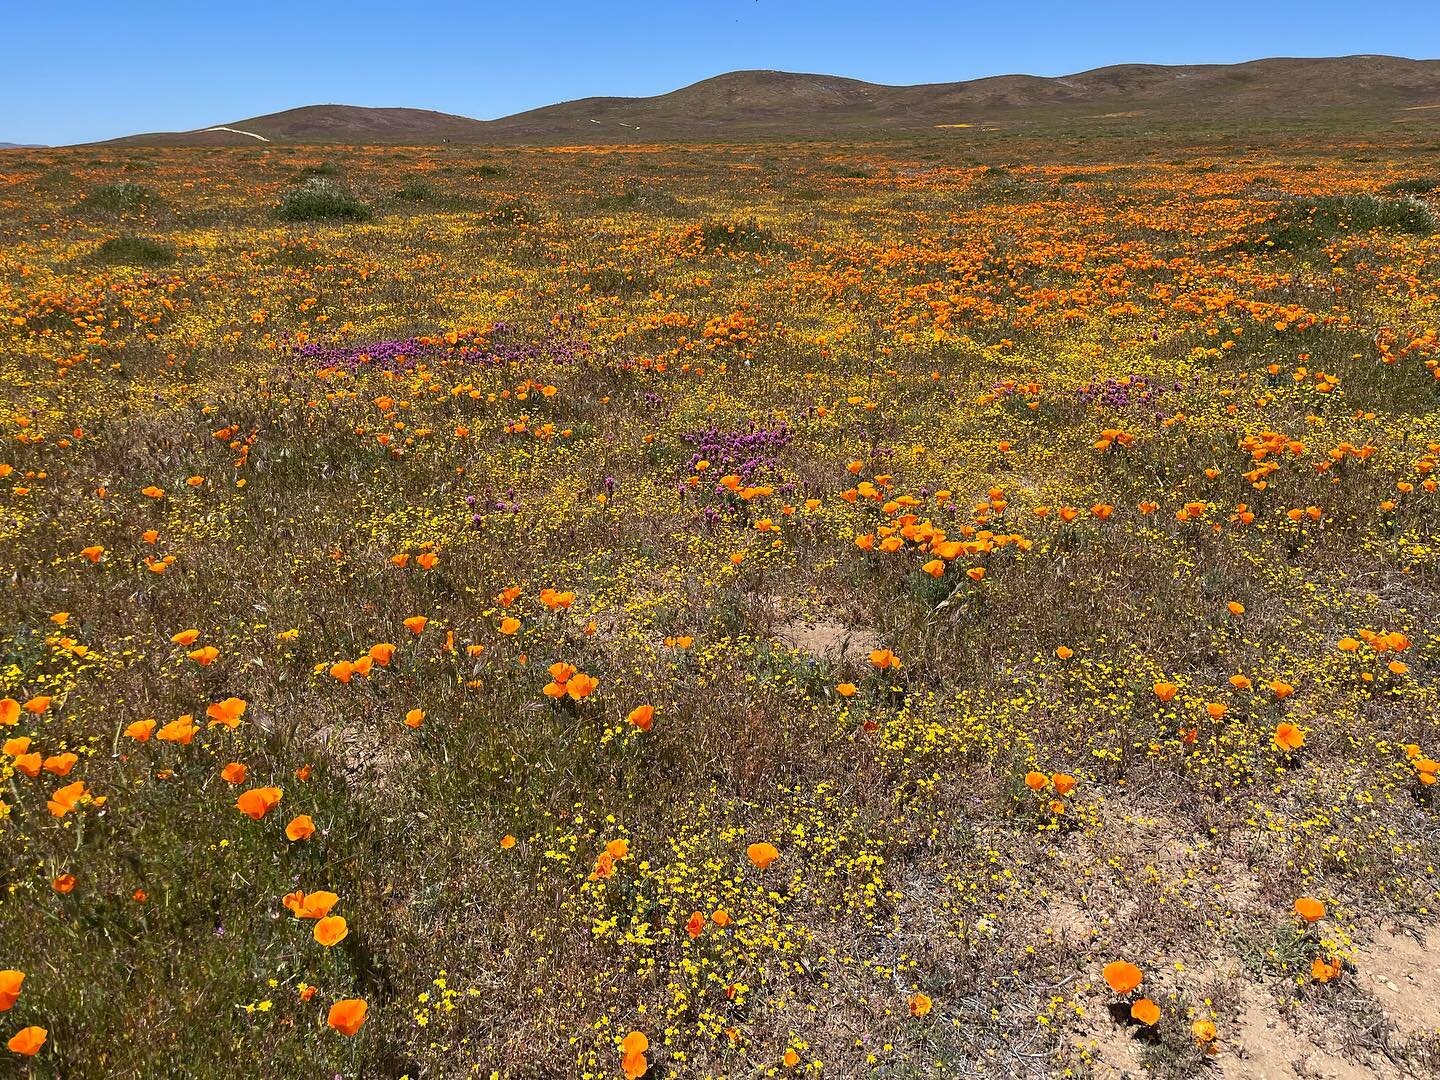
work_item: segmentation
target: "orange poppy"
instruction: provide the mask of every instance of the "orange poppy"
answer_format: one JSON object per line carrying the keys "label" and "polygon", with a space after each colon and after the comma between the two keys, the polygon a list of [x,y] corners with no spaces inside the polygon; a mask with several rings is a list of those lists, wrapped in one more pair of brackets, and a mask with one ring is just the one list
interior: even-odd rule
{"label": "orange poppy", "polygon": [[636,707],[627,715],[627,721],[643,732],[649,732],[653,725],[655,709],[649,704]]}
{"label": "orange poppy", "polygon": [[396,646],[390,643],[377,643],[368,650],[368,655],[374,662],[379,664],[383,667],[388,666],[396,650]]}
{"label": "orange poppy", "polygon": [[17,1003],[25,976],[23,972],[11,969],[0,971],[0,1012],[9,1011]]}
{"label": "orange poppy", "polygon": [[423,723],[425,716],[424,710],[415,708],[408,711],[405,716],[403,721],[406,726],[412,728],[418,728]]}
{"label": "orange poppy", "polygon": [[249,789],[241,794],[235,804],[236,808],[253,820],[259,821],[269,813],[283,798],[282,789],[268,786]]}
{"label": "orange poppy", "polygon": [[1104,967],[1102,974],[1106,982],[1115,993],[1121,995],[1129,994],[1142,983],[1144,976],[1142,969],[1127,961],[1113,961]]}
{"label": "orange poppy", "polygon": [[18,722],[21,711],[21,705],[16,699],[8,697],[0,700],[0,725],[7,726],[13,726]]}
{"label": "orange poppy", "polygon": [[327,1023],[330,1028],[346,1036],[355,1036],[365,1022],[368,1009],[366,1001],[359,999],[345,999],[334,1002],[327,1013]]}
{"label": "orange poppy", "polygon": [[1152,688],[1155,695],[1161,702],[1168,703],[1175,697],[1179,690],[1178,685],[1169,682],[1161,681],[1157,681]]}
{"label": "orange poppy", "polygon": [[11,1037],[7,1044],[8,1048],[15,1053],[26,1056],[35,1056],[43,1046],[48,1036],[48,1032],[45,1028],[37,1026],[29,1026],[24,1028]]}
{"label": "orange poppy", "polygon": [[648,1064],[645,1054],[649,1047],[648,1038],[641,1032],[633,1030],[622,1039],[620,1046],[622,1058],[622,1071],[628,1080],[637,1080],[648,1072]]}
{"label": "orange poppy", "polygon": [[578,701],[591,695],[598,686],[598,680],[584,673],[580,672],[570,678],[565,685],[566,692],[573,699]]}
{"label": "orange poppy", "polygon": [[46,806],[54,817],[62,817],[74,809],[85,796],[89,793],[83,781],[77,781],[54,791]]}
{"label": "orange poppy", "polygon": [[248,776],[248,767],[242,763],[232,761],[221,770],[221,778],[233,785],[238,785],[244,783]]}
{"label": "orange poppy", "polygon": [[190,745],[195,735],[199,730],[191,715],[186,714],[164,725],[155,736],[160,741],[177,743],[183,745]]}
{"label": "orange poppy", "polygon": [[338,902],[338,897],[335,893],[323,890],[308,893],[298,890],[282,897],[282,903],[297,919],[320,919],[327,915]]}
{"label": "orange poppy", "polygon": [[913,1017],[922,1018],[930,1012],[933,1006],[933,999],[921,992],[915,992],[908,999],[908,1010]]}
{"label": "orange poppy", "polygon": [[285,833],[288,839],[293,842],[303,841],[313,835],[316,830],[313,820],[309,815],[301,814],[292,819],[286,826]]}
{"label": "orange poppy", "polygon": [[206,716],[211,720],[210,727],[223,726],[229,729],[237,728],[248,706],[248,702],[238,697],[229,697],[222,701],[210,704],[207,708]]}
{"label": "orange poppy", "polygon": [[780,852],[775,846],[767,842],[749,844],[746,850],[747,859],[757,868],[763,870],[779,858]]}
{"label": "orange poppy", "polygon": [[429,620],[425,615],[408,617],[403,622],[403,626],[413,635],[418,636],[422,633],[428,624]]}
{"label": "orange poppy", "polygon": [[1152,1026],[1157,1023],[1161,1015],[1159,1007],[1149,998],[1141,998],[1131,1006],[1130,1015],[1143,1025]]}
{"label": "orange poppy", "polygon": [[1288,753],[1295,751],[1304,746],[1305,740],[1305,734],[1297,725],[1287,722],[1280,722],[1276,727],[1272,737],[1275,747],[1283,752]]}
{"label": "orange poppy", "polygon": [[1324,918],[1327,912],[1326,905],[1320,900],[1310,897],[1300,897],[1294,903],[1294,911],[1305,923],[1314,923]]}
{"label": "orange poppy", "polygon": [[153,719],[144,719],[132,723],[125,728],[125,736],[141,743],[149,741],[157,722]]}
{"label": "orange poppy", "polygon": [[340,916],[326,916],[316,921],[313,931],[313,936],[316,941],[326,948],[332,947],[348,935],[348,926],[346,920]]}

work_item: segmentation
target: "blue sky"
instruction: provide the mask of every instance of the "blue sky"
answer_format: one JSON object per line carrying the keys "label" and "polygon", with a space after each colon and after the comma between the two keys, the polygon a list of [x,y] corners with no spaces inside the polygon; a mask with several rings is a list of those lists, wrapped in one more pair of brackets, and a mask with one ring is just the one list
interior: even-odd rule
{"label": "blue sky", "polygon": [[422,107],[486,118],[589,95],[638,95],[662,92],[730,69],[763,68],[830,73],[894,84],[947,81],[1014,72],[1057,75],[1119,62],[1197,63],[1237,61],[1272,55],[1308,56],[1371,53],[1440,58],[1440,0],[1158,0],[1046,0],[970,2],[725,0],[650,2],[457,3],[296,0],[241,3],[89,0],[0,0],[0,141],[62,144],[152,130],[182,130],[314,103]]}

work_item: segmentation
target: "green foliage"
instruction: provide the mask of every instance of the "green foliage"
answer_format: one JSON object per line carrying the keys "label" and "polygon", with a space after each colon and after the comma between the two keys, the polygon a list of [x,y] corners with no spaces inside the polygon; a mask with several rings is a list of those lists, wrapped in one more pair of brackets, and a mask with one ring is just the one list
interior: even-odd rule
{"label": "green foliage", "polygon": [[1343,236],[1377,231],[1426,237],[1436,230],[1434,213],[1421,201],[1411,198],[1385,199],[1370,195],[1348,195],[1291,200],[1268,221],[1265,234],[1246,245],[1251,250],[1302,251],[1319,247]]}
{"label": "green foliage", "polygon": [[1380,189],[1382,193],[1396,195],[1426,195],[1440,187],[1440,176],[1430,176],[1404,179],[1391,183]]}
{"label": "green foliage", "polygon": [[123,213],[144,211],[149,208],[154,199],[153,192],[146,186],[130,182],[118,182],[100,186],[85,197],[84,206],[89,209],[110,213]]}
{"label": "green foliage", "polygon": [[297,188],[285,194],[277,208],[277,216],[286,221],[367,221],[372,215],[371,209],[346,188],[324,177],[316,177],[308,180]]}
{"label": "green foliage", "polygon": [[172,249],[158,242],[143,237],[125,236],[108,239],[101,244],[95,255],[97,260],[116,265],[145,266],[158,266],[167,265],[175,261],[176,255]]}
{"label": "green foliage", "polygon": [[773,232],[760,224],[753,218],[736,221],[709,220],[699,227],[699,237],[703,250],[708,253],[723,251],[759,252],[779,246]]}
{"label": "green foliage", "polygon": [[537,218],[530,203],[520,200],[511,200],[498,204],[486,218],[490,224],[498,227],[509,228],[533,225]]}

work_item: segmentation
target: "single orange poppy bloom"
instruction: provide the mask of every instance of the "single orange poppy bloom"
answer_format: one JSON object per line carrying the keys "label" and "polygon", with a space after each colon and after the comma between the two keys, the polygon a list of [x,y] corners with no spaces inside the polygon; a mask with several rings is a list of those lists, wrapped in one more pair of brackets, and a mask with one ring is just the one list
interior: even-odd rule
{"label": "single orange poppy bloom", "polygon": [[779,858],[780,852],[775,846],[767,842],[761,842],[749,845],[746,850],[747,859],[757,868],[763,870]]}
{"label": "single orange poppy bloom", "polygon": [[232,730],[239,725],[248,705],[246,700],[236,697],[230,697],[219,702],[213,703],[208,706],[206,715],[211,721],[210,727],[223,726]]}
{"label": "single orange poppy bloom", "polygon": [[1305,923],[1314,923],[1325,917],[1327,910],[1326,905],[1320,900],[1309,897],[1299,897],[1294,904],[1294,911]]}
{"label": "single orange poppy bloom", "polygon": [[1102,974],[1106,982],[1116,994],[1124,995],[1130,993],[1142,983],[1144,976],[1143,971],[1136,965],[1127,961],[1113,961],[1104,967]]}
{"label": "single orange poppy bloom", "polygon": [[287,825],[285,832],[288,839],[293,842],[303,841],[313,835],[316,830],[313,820],[309,815],[301,814],[292,819]]}
{"label": "single orange poppy bloom", "polygon": [[43,1046],[48,1036],[48,1032],[45,1028],[37,1026],[30,1026],[21,1030],[11,1037],[7,1044],[8,1048],[15,1053],[26,1056],[35,1056]]}
{"label": "single orange poppy bloom", "polygon": [[652,729],[655,710],[653,706],[647,704],[636,707],[628,714],[627,721],[643,732],[647,732]]}
{"label": "single orange poppy bloom", "polygon": [[282,789],[275,787],[261,787],[250,789],[242,793],[236,801],[236,808],[253,820],[261,820],[280,802],[283,796]]}
{"label": "single orange poppy bloom", "polygon": [[248,775],[248,767],[242,763],[230,762],[221,771],[221,778],[233,785],[238,785],[244,783]]}
{"label": "single orange poppy bloom", "polygon": [[313,935],[316,941],[323,946],[328,948],[333,946],[348,936],[348,926],[346,920],[340,916],[326,916],[317,921],[313,929]]}
{"label": "single orange poppy bloom", "polygon": [[1146,1026],[1153,1026],[1160,1019],[1160,1009],[1150,998],[1142,998],[1133,1004],[1130,1011],[1131,1017]]}
{"label": "single orange poppy bloom", "polygon": [[23,972],[11,969],[0,971],[0,1012],[9,1011],[18,1001],[25,976]]}
{"label": "single orange poppy bloom", "polygon": [[1304,746],[1305,740],[1305,734],[1297,725],[1287,722],[1282,722],[1276,726],[1273,736],[1273,741],[1276,748],[1286,753],[1292,752]]}
{"label": "single orange poppy bloom", "polygon": [[368,1009],[366,1001],[359,999],[344,999],[334,1003],[328,1011],[327,1023],[330,1028],[346,1036],[355,1036],[365,1022]]}

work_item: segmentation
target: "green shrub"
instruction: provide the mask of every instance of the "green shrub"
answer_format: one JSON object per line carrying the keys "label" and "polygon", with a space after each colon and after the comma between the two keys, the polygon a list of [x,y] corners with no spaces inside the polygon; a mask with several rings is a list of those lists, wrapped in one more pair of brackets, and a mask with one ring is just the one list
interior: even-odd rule
{"label": "green shrub", "polygon": [[711,252],[724,250],[758,252],[779,246],[772,232],[758,223],[753,217],[739,222],[707,221],[700,226],[700,237],[704,251]]}
{"label": "green shrub", "polygon": [[1380,188],[1382,193],[1396,195],[1425,195],[1440,188],[1440,176],[1429,177],[1409,178],[1397,181]]}
{"label": "green shrub", "polygon": [[176,256],[174,251],[165,245],[142,237],[127,236],[108,239],[96,250],[95,257],[100,261],[116,265],[145,266],[159,266],[174,263]]}
{"label": "green shrub", "polygon": [[366,221],[373,215],[371,209],[346,188],[325,177],[313,177],[283,196],[276,213],[284,221],[331,221],[335,220]]}
{"label": "green shrub", "polygon": [[298,169],[296,175],[298,179],[303,180],[316,177],[333,177],[339,175],[339,169],[333,164],[326,162],[316,164],[306,165]]}
{"label": "green shrub", "polygon": [[498,204],[487,217],[490,224],[501,227],[516,227],[534,224],[535,216],[532,209],[527,203],[517,200],[513,200]]}
{"label": "green shrub", "polygon": [[1319,247],[1342,236],[1376,231],[1424,236],[1435,232],[1436,222],[1433,213],[1423,202],[1413,198],[1384,199],[1371,195],[1346,195],[1293,200],[1269,219],[1264,235],[1244,246],[1252,250],[1302,251]]}
{"label": "green shrub", "polygon": [[401,200],[414,203],[427,203],[435,201],[438,193],[431,183],[423,180],[411,180],[395,191],[394,197]]}
{"label": "green shrub", "polygon": [[153,200],[153,194],[148,187],[127,181],[103,185],[88,194],[83,203],[89,209],[113,213],[136,212],[146,210]]}

